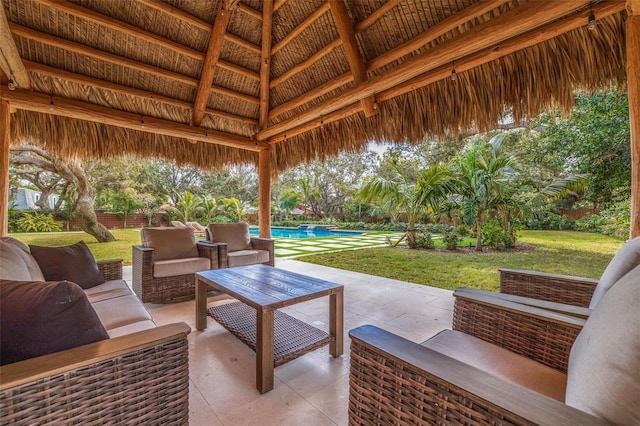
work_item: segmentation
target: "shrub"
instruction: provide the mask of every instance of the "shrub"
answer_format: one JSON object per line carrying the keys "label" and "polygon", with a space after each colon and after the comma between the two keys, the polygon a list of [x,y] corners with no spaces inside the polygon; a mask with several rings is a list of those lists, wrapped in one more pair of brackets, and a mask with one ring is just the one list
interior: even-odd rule
{"label": "shrub", "polygon": [[588,232],[601,233],[603,229],[603,227],[607,225],[608,221],[607,219],[599,215],[586,214],[586,215],[579,219],[574,222],[574,229],[578,231]]}
{"label": "shrub", "polygon": [[55,221],[52,215],[38,212],[33,212],[31,213],[24,213],[17,221],[17,225],[19,232],[58,232],[62,230],[61,225]]}
{"label": "shrub", "polygon": [[456,226],[455,225],[454,230],[457,235],[461,237],[467,237],[471,236],[473,232],[472,231],[470,227],[465,224],[460,224]]}
{"label": "shrub", "polygon": [[504,231],[501,225],[498,220],[494,219],[484,223],[482,227],[483,239],[483,244],[489,247],[496,248],[502,248],[511,243],[511,238],[510,234]]}
{"label": "shrub", "polygon": [[443,234],[442,240],[445,247],[449,250],[457,250],[458,244],[460,243],[461,239],[454,230],[453,228],[448,228]]}
{"label": "shrub", "polygon": [[427,232],[423,230],[420,230],[415,233],[415,248],[420,249],[435,249],[435,243],[432,237],[431,233]]}

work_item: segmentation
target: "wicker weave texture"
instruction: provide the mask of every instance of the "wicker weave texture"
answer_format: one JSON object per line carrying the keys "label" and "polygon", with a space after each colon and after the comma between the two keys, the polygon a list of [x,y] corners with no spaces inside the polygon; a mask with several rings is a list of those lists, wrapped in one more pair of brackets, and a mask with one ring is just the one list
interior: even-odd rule
{"label": "wicker weave texture", "polygon": [[491,425],[530,424],[498,407],[410,364],[402,361],[363,342],[353,339],[351,343],[349,413],[349,425]]}
{"label": "wicker weave texture", "polygon": [[[164,277],[153,277],[153,249],[147,248],[140,246],[133,246],[132,270],[133,278],[132,286],[134,291],[143,302],[148,303],[169,303],[192,298],[195,296],[195,274],[187,274]],[[206,257],[210,259],[211,265],[211,269],[217,269],[218,265],[218,258],[217,247],[207,244],[197,244],[200,257]]]}
{"label": "wicker weave texture", "polygon": [[582,327],[555,320],[504,309],[499,306],[481,303],[458,296],[455,300],[453,319],[453,329],[466,333],[537,361],[555,369],[566,373],[570,350]]}
{"label": "wicker weave texture", "polygon": [[122,279],[122,259],[116,259],[114,260],[110,260],[98,261],[97,264],[99,269],[103,275],[106,281]]}
{"label": "wicker weave texture", "polygon": [[581,279],[578,277],[572,277],[550,274],[519,271],[515,270],[500,270],[500,292],[515,295],[583,307],[588,307],[596,285],[593,279]]}
{"label": "wicker weave texture", "polygon": [[[274,366],[278,366],[290,361],[331,342],[332,338],[329,334],[280,311],[276,310],[274,314]],[[245,304],[238,301],[209,308],[207,313],[239,339],[253,350],[256,351],[256,310]]]}
{"label": "wicker weave texture", "polygon": [[70,425],[75,424],[116,425],[188,425],[189,402],[188,397],[188,341],[184,336],[178,339],[105,360],[6,390],[0,396],[0,416],[2,424],[23,425]]}

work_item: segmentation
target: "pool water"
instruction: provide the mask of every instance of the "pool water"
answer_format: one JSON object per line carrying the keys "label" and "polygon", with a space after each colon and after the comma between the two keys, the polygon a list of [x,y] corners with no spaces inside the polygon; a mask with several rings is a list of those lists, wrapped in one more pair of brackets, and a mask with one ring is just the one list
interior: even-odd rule
{"label": "pool water", "polygon": [[[302,239],[306,238],[339,237],[360,235],[364,232],[354,231],[340,231],[321,229],[312,229],[302,230],[294,228],[276,227],[271,227],[271,236],[277,238],[283,238]],[[250,228],[250,235],[258,235],[258,228]]]}

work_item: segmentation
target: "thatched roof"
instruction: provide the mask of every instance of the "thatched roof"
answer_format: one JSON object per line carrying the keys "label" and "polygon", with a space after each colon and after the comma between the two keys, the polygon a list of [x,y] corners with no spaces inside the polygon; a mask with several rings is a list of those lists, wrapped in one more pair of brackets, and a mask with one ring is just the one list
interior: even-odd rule
{"label": "thatched roof", "polygon": [[[272,170],[282,170],[300,162],[363,148],[371,140],[400,141],[494,128],[507,109],[517,119],[537,114],[543,108],[554,106],[566,111],[572,107],[574,88],[590,89],[625,82],[624,1],[428,0],[225,0],[196,1],[188,0],[2,0],[6,21],[0,15],[0,25],[11,32],[7,38],[0,35],[1,98],[6,99],[17,112],[12,115],[12,141],[17,144],[25,137],[67,154],[103,158],[124,154],[165,158],[206,168],[257,160],[257,151],[271,147]],[[586,28],[591,14],[598,20],[594,30]],[[7,83],[20,86],[8,91]]]}

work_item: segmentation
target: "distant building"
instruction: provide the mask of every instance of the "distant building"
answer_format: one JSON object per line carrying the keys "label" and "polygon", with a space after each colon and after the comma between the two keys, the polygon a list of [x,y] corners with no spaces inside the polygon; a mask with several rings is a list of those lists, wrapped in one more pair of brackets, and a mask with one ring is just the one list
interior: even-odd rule
{"label": "distant building", "polygon": [[[41,193],[37,191],[31,189],[23,188],[18,188],[14,204],[14,208],[18,210],[30,210],[39,208],[36,204],[40,199]],[[57,194],[53,194],[49,196],[48,203],[49,207],[53,209],[58,201],[60,196]]]}

